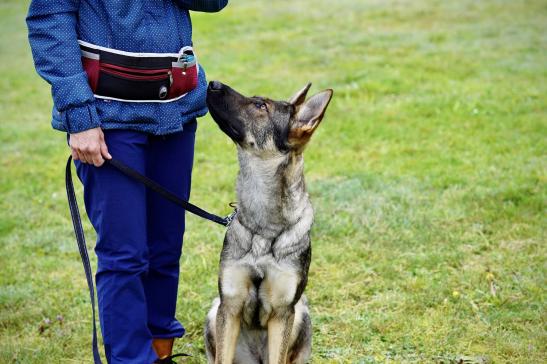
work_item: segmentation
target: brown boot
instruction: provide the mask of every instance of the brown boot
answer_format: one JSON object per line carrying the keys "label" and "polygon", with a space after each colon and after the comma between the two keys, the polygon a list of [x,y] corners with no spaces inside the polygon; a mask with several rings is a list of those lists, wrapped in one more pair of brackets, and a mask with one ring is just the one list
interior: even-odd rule
{"label": "brown boot", "polygon": [[152,340],[152,344],[153,348],[157,355],[160,359],[170,356],[172,354],[172,350],[174,341],[174,338],[157,338]]}
{"label": "brown boot", "polygon": [[154,350],[159,358],[153,364],[177,364],[173,359],[176,357],[188,357],[191,355],[182,353],[180,354],[172,354],[173,345],[174,341],[174,338],[170,338],[164,339],[156,338],[158,339],[153,339],[152,344]]}
{"label": "brown boot", "polygon": [[176,357],[188,357],[191,355],[187,354],[175,354],[161,359],[157,359],[153,364],[176,364],[178,363],[173,360]]}

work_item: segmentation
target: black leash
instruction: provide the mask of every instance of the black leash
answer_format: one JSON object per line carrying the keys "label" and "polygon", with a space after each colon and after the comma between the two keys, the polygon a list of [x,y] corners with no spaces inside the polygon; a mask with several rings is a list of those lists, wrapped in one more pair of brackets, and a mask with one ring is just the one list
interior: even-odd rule
{"label": "black leash", "polygon": [[126,175],[134,179],[143,184],[148,188],[159,194],[166,199],[178,205],[187,211],[192,213],[198,216],[224,226],[228,226],[234,216],[235,211],[231,214],[224,218],[214,214],[212,214],[182,199],[159,184],[151,179],[143,175],[119,161],[114,159],[105,160],[106,164],[110,165]]}
{"label": "black leash", "polygon": [[[95,364],[102,364],[99,353],[95,315],[95,293],[91,266],[86,245],[84,231],[82,225],[74,188],[71,169],[72,156],[69,156],[66,166],[65,175],[65,182],[69,207],[80,256],[83,264],[90,296],[91,303],[93,324],[92,345],[93,355]],[[182,199],[154,181],[117,160],[106,160],[106,164],[115,168],[124,174],[138,181],[168,200],[178,205],[187,211],[196,215],[224,226],[228,226],[236,214],[236,209],[229,215],[223,218],[217,215],[212,214]]]}
{"label": "black leash", "polygon": [[95,314],[95,296],[92,272],[90,261],[88,256],[84,233],[82,225],[72,180],[71,167],[71,163],[72,157],[69,157],[66,165],[65,182],[69,207],[80,256],[83,264],[89,291],[92,309],[93,331],[92,342],[92,346],[94,361],[95,364],[102,364],[98,348]]}

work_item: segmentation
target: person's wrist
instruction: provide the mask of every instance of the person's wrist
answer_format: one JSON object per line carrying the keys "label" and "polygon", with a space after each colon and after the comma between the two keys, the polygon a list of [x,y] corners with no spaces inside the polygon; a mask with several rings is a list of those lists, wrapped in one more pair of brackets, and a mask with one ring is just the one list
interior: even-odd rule
{"label": "person's wrist", "polygon": [[96,128],[101,126],[101,125],[95,106],[91,104],[85,104],[81,106],[76,106],[68,109],[62,112],[63,120],[68,133],[73,134]]}

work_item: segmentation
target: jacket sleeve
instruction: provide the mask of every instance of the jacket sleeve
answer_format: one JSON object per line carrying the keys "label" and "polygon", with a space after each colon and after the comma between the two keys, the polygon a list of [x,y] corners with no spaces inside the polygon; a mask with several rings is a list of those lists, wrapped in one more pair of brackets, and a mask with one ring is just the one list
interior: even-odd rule
{"label": "jacket sleeve", "polygon": [[79,0],[32,0],[26,20],[28,28],[28,35],[36,69],[39,75],[51,85],[54,107],[60,114],[61,121],[66,131],[70,133],[74,133],[101,126],[94,103],[93,93],[88,83],[87,76],[82,66],[80,49],[77,40],[77,16],[79,5]]}
{"label": "jacket sleeve", "polygon": [[177,3],[182,7],[188,10],[198,11],[205,12],[217,12],[221,10],[228,4],[228,0],[176,0]]}

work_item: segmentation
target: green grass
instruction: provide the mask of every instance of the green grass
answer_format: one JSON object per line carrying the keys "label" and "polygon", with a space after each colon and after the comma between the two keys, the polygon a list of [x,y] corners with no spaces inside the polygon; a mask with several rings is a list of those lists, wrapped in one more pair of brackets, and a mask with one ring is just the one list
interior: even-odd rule
{"label": "green grass", "polygon": [[[400,363],[447,362],[542,363],[547,361],[546,255],[547,5],[544,1],[442,1],[438,0],[394,1],[235,1],[221,14],[194,14],[194,42],[210,79],[221,79],[244,93],[286,98],[309,80],[314,82],[313,92],[328,87],[336,91],[326,118],[306,153],[306,180],[317,212],[312,241],[314,251],[307,294],[311,302],[314,327],[313,363]],[[63,183],[63,165],[68,152],[63,134],[50,130],[50,99],[48,86],[35,75],[26,38],[24,19],[27,2],[13,0],[0,3],[0,164],[0,363],[90,363],[90,311],[84,277],[71,229]],[[188,220],[177,314],[188,330],[188,335],[176,344],[177,349],[192,352],[195,363],[204,362],[202,324],[210,302],[216,294],[216,274],[223,229],[192,216]],[[234,146],[206,116],[199,125],[192,200],[218,213],[228,212],[227,202],[233,200],[237,167]],[[89,247],[93,247],[93,232],[87,224]]]}

